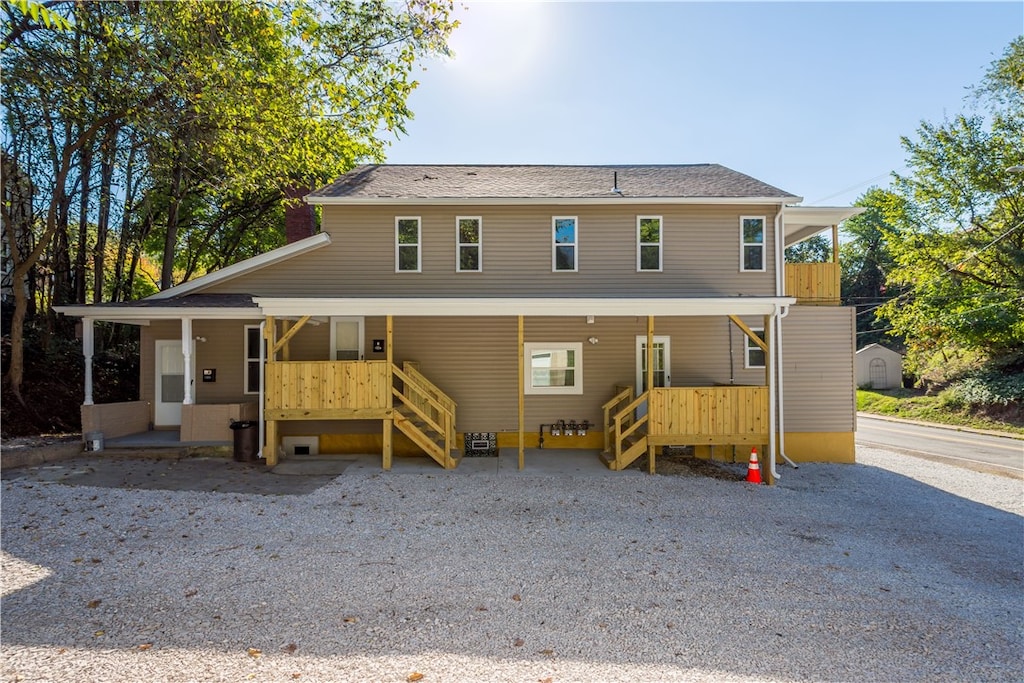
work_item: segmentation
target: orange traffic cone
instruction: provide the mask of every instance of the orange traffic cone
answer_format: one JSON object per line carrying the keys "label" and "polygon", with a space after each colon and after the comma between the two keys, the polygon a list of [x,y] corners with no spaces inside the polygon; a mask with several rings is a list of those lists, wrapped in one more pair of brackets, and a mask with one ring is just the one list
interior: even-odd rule
{"label": "orange traffic cone", "polygon": [[756,446],[751,452],[746,479],[747,482],[758,484],[763,484],[758,459]]}

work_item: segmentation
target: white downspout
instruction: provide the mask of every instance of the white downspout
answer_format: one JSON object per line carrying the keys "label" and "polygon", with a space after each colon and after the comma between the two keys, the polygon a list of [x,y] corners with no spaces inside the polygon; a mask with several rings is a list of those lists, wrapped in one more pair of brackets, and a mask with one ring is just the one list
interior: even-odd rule
{"label": "white downspout", "polygon": [[779,455],[791,466],[795,469],[798,469],[798,465],[787,456],[785,452],[784,404],[783,381],[783,327],[782,320],[789,315],[789,307],[787,306],[782,309],[776,331],[777,335],[776,350],[778,354],[777,375],[778,407]]}
{"label": "white downspout", "polygon": [[265,319],[259,324],[259,343],[260,349],[259,358],[260,364],[259,368],[258,415],[258,437],[259,451],[262,458],[267,456],[263,453],[265,433],[264,414],[265,399],[264,394],[265,372],[265,362],[266,344],[264,339],[265,323]]}
{"label": "white downspout", "polygon": [[[777,323],[781,311],[777,305],[768,322],[769,326],[767,336],[773,348],[769,349],[768,357],[769,373],[769,470],[774,480],[779,478],[776,466],[776,435],[777,431],[776,422],[782,411],[777,407],[781,402],[781,394],[777,394],[777,369],[779,355],[775,349],[782,347],[777,338],[777,331],[780,327]],[[785,207],[784,203],[780,203],[774,222],[774,244],[775,256],[776,296],[784,296],[784,256],[783,217]]]}

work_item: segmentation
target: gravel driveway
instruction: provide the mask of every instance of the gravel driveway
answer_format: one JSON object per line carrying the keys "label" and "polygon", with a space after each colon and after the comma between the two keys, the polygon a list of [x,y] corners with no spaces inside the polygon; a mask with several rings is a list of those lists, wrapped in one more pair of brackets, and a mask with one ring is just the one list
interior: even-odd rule
{"label": "gravel driveway", "polygon": [[99,681],[490,681],[535,682],[790,681],[1018,681],[1024,674],[1024,482],[861,447],[858,465],[803,465],[770,488],[700,477],[654,476],[629,471],[596,477],[376,473],[351,470],[310,494],[288,496],[94,488],[19,480],[4,482],[2,496],[2,680]]}

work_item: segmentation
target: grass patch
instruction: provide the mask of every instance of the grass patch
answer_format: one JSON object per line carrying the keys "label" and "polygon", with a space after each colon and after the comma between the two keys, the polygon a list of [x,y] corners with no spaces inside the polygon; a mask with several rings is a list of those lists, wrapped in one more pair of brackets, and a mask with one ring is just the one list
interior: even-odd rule
{"label": "grass patch", "polygon": [[998,417],[989,416],[982,410],[953,406],[939,396],[930,396],[918,391],[907,389],[886,390],[888,391],[856,390],[857,411],[907,419],[989,430],[993,430],[1024,434],[1024,420],[1020,419],[1019,413],[1015,416],[1012,411],[998,410]]}

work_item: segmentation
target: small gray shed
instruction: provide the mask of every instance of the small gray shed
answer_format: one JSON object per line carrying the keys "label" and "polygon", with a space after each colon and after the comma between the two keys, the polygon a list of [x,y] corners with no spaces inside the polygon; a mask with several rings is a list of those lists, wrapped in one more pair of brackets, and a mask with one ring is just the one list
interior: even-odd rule
{"label": "small gray shed", "polygon": [[855,352],[855,376],[856,386],[862,388],[869,388],[878,390],[898,388],[902,386],[902,355],[878,344],[871,344]]}

